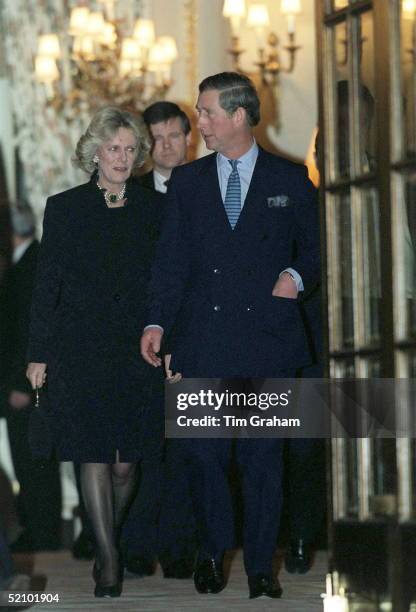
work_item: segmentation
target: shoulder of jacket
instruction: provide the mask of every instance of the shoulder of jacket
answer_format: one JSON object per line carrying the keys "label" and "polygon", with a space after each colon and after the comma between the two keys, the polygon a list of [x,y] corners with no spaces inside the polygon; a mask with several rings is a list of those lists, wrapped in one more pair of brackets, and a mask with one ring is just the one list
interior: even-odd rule
{"label": "shoulder of jacket", "polygon": [[304,174],[308,171],[305,165],[301,163],[276,155],[262,149],[262,154],[264,158],[270,165],[274,165],[275,167],[287,172],[292,173]]}
{"label": "shoulder of jacket", "polygon": [[181,176],[190,176],[198,173],[205,168],[215,161],[216,153],[212,153],[202,157],[195,160],[174,168],[172,171],[172,177]]}
{"label": "shoulder of jacket", "polygon": [[47,202],[48,208],[60,209],[61,210],[67,206],[70,202],[72,206],[76,201],[80,201],[87,196],[90,186],[90,182],[82,184],[64,191],[53,195],[48,197]]}

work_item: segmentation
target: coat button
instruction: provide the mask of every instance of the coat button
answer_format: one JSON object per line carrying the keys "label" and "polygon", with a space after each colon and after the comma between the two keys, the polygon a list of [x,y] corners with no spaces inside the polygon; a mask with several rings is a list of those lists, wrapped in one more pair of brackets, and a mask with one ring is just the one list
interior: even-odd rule
{"label": "coat button", "polygon": [[247,306],[246,310],[249,311],[253,310],[252,309],[252,306]]}
{"label": "coat button", "polygon": [[220,274],[221,270],[217,268],[216,268],[213,270],[214,274]]}
{"label": "coat button", "polygon": [[113,299],[118,302],[118,300],[119,302],[121,298],[120,294],[116,293],[115,295],[114,293]]}
{"label": "coat button", "polygon": [[214,307],[214,311],[218,311],[217,312],[221,310],[221,307],[219,305],[215,305]]}

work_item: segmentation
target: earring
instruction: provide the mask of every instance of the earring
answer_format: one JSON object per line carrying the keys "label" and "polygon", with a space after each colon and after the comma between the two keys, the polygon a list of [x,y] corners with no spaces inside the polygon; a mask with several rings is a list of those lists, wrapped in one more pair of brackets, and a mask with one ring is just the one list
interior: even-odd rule
{"label": "earring", "polygon": [[93,162],[98,165],[99,159],[97,155],[96,154],[93,158]]}

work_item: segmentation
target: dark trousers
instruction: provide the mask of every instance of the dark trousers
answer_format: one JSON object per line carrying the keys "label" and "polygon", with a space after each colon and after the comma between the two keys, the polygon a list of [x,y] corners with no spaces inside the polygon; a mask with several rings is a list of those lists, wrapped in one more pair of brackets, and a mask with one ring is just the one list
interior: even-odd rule
{"label": "dark trousers", "polygon": [[127,554],[131,556],[143,556],[149,559],[159,558],[162,567],[173,561],[182,560],[193,561],[196,550],[196,538],[191,496],[184,459],[176,440],[166,440],[163,459],[156,457],[144,458],[140,466],[140,478],[138,492],[130,510],[123,531],[123,538]]}
{"label": "dark trousers", "polygon": [[284,455],[285,471],[285,510],[289,525],[289,534],[291,540],[303,539],[306,543],[314,543],[322,527],[325,514],[326,503],[325,482],[325,441],[312,439],[291,439],[286,441],[286,446]]}
{"label": "dark trousers", "polygon": [[[303,539],[306,543],[315,543],[322,530],[325,516],[326,504],[326,490],[325,441],[320,439],[294,439],[286,440],[284,456],[285,476],[285,506],[284,510],[285,518],[284,522],[288,524],[288,535],[291,540]],[[321,364],[318,360],[313,364],[298,371],[298,377],[305,379],[310,378],[323,378],[323,369]],[[315,334],[320,348],[320,335],[316,330]],[[315,307],[319,307],[319,301],[316,301]]]}
{"label": "dark trousers", "polygon": [[241,439],[234,441],[230,439],[187,439],[182,441],[183,451],[188,459],[187,463],[201,548],[200,554],[216,557],[235,545],[233,507],[228,475],[233,443],[235,446],[235,457],[241,474],[244,509],[243,544],[245,569],[249,576],[260,573],[270,574],[279,528],[282,503],[282,459],[283,439]]}
{"label": "dark trousers", "polygon": [[29,412],[25,410],[16,411],[10,409],[7,418],[9,440],[14,470],[20,486],[20,493],[17,501],[20,520],[35,547],[56,547],[60,546],[61,526],[61,489],[59,463],[54,459],[46,460],[34,458],[30,450],[28,438]]}

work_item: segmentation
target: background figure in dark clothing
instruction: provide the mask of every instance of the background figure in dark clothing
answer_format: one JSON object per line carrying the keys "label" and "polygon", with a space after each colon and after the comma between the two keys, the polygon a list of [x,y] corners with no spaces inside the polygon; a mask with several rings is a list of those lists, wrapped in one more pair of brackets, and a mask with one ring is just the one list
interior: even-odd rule
{"label": "background figure in dark clothing", "polygon": [[[311,568],[313,560],[313,549],[320,544],[319,539],[324,528],[326,491],[325,470],[325,441],[310,439],[291,439],[286,441],[284,457],[285,465],[285,484],[284,522],[289,539],[285,559],[286,570],[292,573],[306,573]],[[310,349],[313,360],[312,364],[299,370],[297,374],[300,378],[319,378],[323,377],[322,308],[320,287],[319,285],[302,300],[301,308]],[[319,158],[320,135],[318,130],[315,141],[315,163],[318,169]]]}
{"label": "background figure in dark clothing", "polygon": [[14,572],[14,568],[13,563],[7,542],[5,534],[0,524],[0,590],[4,589],[8,584]]}
{"label": "background figure in dark clothing", "polygon": [[[293,438],[287,441],[284,455],[285,467],[285,504],[284,513],[288,523],[289,543],[286,553],[285,562],[286,569],[291,573],[306,573],[311,567],[313,560],[313,550],[317,544],[317,540],[322,529],[325,515],[325,444],[323,440]],[[323,377],[322,356],[321,303],[319,286],[314,291],[304,299],[301,306],[314,363],[300,370],[297,375],[303,378],[319,378]]]}
{"label": "background figure in dark clothing", "polygon": [[59,464],[56,459],[44,460],[40,461],[32,456],[28,439],[29,416],[33,406],[34,397],[30,385],[25,376],[26,364],[26,353],[29,330],[29,318],[39,245],[35,237],[35,220],[32,212],[27,205],[21,204],[11,208],[11,215],[13,234],[13,254],[12,265],[8,273],[3,296],[2,315],[5,387],[7,394],[7,421],[10,446],[14,469],[20,488],[18,499],[19,518],[25,530],[13,545],[13,550],[56,550],[60,545],[61,509],[61,494]]}
{"label": "background figure in dark clothing", "polygon": [[[124,536],[127,569],[139,576],[154,574],[157,559],[159,559],[165,578],[188,578],[192,576],[196,547],[195,521],[193,515],[190,491],[182,456],[177,440],[166,440],[164,447],[164,461],[156,465],[154,461],[144,460],[140,467],[141,473],[140,488],[130,511],[124,529]],[[153,103],[142,115],[151,136],[152,144],[151,154],[153,169],[139,178],[141,184],[158,193],[161,208],[164,208],[168,181],[173,168],[185,163],[191,138],[191,126],[188,118],[178,105],[167,101]],[[153,485],[158,482],[161,474],[161,490]],[[170,356],[166,355],[167,369],[169,369]]]}

